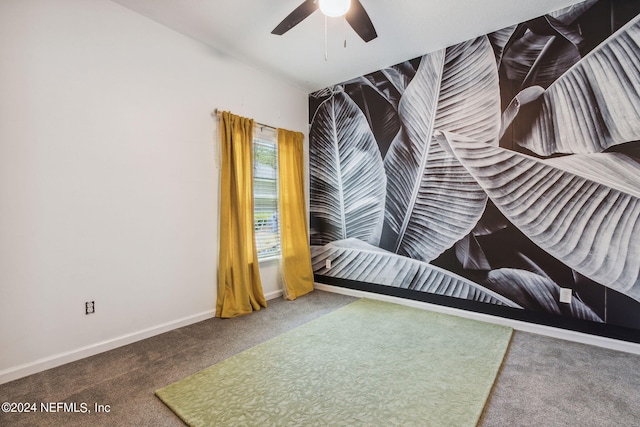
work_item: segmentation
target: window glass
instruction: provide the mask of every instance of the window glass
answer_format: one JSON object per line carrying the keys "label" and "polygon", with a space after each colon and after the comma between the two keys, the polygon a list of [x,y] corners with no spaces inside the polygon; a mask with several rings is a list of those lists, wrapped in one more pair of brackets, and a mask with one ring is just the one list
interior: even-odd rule
{"label": "window glass", "polygon": [[274,129],[256,128],[254,132],[254,138],[253,142],[254,152],[254,223],[258,260],[280,256],[280,239],[278,207],[278,175],[277,152],[276,133]]}

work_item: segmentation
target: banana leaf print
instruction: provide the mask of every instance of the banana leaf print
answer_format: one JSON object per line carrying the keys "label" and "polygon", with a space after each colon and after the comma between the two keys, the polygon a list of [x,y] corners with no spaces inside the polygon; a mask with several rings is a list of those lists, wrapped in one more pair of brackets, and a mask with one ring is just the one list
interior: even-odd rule
{"label": "banana leaf print", "polygon": [[358,87],[369,87],[389,103],[392,108],[397,111],[400,100],[407,87],[415,75],[417,71],[412,61],[407,61],[345,82],[344,81],[345,91],[350,94],[349,86]]}
{"label": "banana leaf print", "polygon": [[516,37],[516,31],[525,29],[525,27],[520,24],[518,25],[513,25],[488,34],[488,37],[494,50],[497,66],[500,67],[502,61],[502,57],[509,44],[513,42]]}
{"label": "banana leaf print", "polygon": [[559,303],[560,287],[549,278],[528,271],[504,268],[491,271],[483,282],[485,286],[517,303],[526,310],[541,311],[558,315],[565,314],[575,318],[599,322],[603,320],[580,300],[574,297],[571,304]]}
{"label": "banana leaf print", "polygon": [[489,200],[484,212],[478,223],[470,233],[455,244],[454,251],[457,259],[464,269],[473,270],[490,270],[494,268],[478,239],[484,236],[488,236],[508,228],[509,223],[493,204]]}
{"label": "banana leaf print", "polygon": [[[640,331],[640,83],[640,2],[636,0],[587,0],[483,36],[349,80],[310,95],[310,209],[314,270],[320,281],[337,284],[352,280],[505,305],[533,312],[530,318],[545,323],[550,315],[608,324],[605,330],[596,325],[585,327],[597,334],[619,326]],[[557,300],[561,287],[573,290],[573,302],[568,305]],[[495,308],[499,315],[519,317],[513,311]],[[576,324],[558,319],[558,326],[573,329]],[[325,260],[331,259],[333,266],[326,270]]]}
{"label": "banana leaf print", "polygon": [[515,118],[521,113],[521,110],[523,110],[529,106],[538,107],[545,90],[539,86],[532,86],[523,90],[517,94],[506,108],[502,114],[501,125],[501,130],[500,134],[501,142],[500,146],[504,148],[514,149],[515,147],[502,142],[502,138],[510,127]]}
{"label": "banana leaf print", "polygon": [[451,150],[484,189],[493,202],[507,218],[538,246],[576,271],[597,282],[640,301],[640,163],[619,152],[568,156],[544,160],[485,144],[452,133],[438,133],[438,139],[444,147]]}
{"label": "banana leaf print", "polygon": [[588,10],[600,0],[585,0],[573,5],[568,6],[564,8],[549,13],[548,16],[552,17],[559,21],[565,25],[571,25],[579,18]]}
{"label": "banana leaf print", "polygon": [[580,24],[576,20],[593,5],[594,1],[590,0],[528,21],[523,23],[494,32],[489,36],[496,54],[501,83],[501,97],[503,108],[507,106],[518,92],[530,86],[539,86],[546,88],[565,72],[581,59],[582,55],[586,52],[586,43],[582,35]]}
{"label": "banana leaf print", "polygon": [[352,237],[374,244],[378,244],[383,227],[386,180],[381,156],[371,131],[363,114],[357,106],[344,92],[341,86],[336,86],[330,97],[322,103],[315,114],[310,132],[310,155],[313,160],[310,164],[310,187],[314,197],[310,200],[311,232],[311,244],[323,244]]}
{"label": "banana leaf print", "polygon": [[[569,27],[599,0],[587,0],[550,13],[545,17],[535,18],[539,20],[544,18],[550,26],[555,26],[554,22],[558,23],[555,32],[564,38],[571,39],[579,43],[582,41],[576,38],[577,32]],[[510,50],[511,45],[525,35],[531,23],[535,24],[535,19],[524,23],[510,26],[488,34],[488,36],[494,49],[498,66],[499,68],[502,62],[502,58],[505,51]],[[535,58],[529,65],[535,62]],[[527,47],[528,51],[532,47]],[[562,29],[567,26],[566,30]],[[535,27],[539,28],[539,25]]]}
{"label": "banana leaf print", "polygon": [[447,154],[433,138],[434,129],[446,129],[464,134],[484,142],[497,144],[500,121],[498,78],[493,51],[487,37],[484,36],[422,57],[418,70],[406,89],[397,110],[403,128],[393,142],[384,160],[388,183],[385,223],[381,245],[387,250],[419,260],[431,261],[468,233],[475,225],[482,214],[487,196],[454,157]]}
{"label": "banana leaf print", "polygon": [[577,28],[565,25],[557,19],[549,16],[543,16],[525,23],[526,30],[520,38],[512,42],[503,54],[501,64],[504,68],[506,77],[512,82],[517,82],[521,88],[536,85],[546,87],[573,65],[581,59],[580,48],[583,40]]}
{"label": "banana leaf print", "polygon": [[343,84],[345,92],[359,107],[365,116],[373,133],[383,158],[386,154],[391,143],[398,133],[401,127],[398,115],[398,105],[406,88],[415,75],[419,61],[414,60],[404,62],[364,76],[348,81]]}
{"label": "banana leaf print", "polygon": [[526,117],[522,120],[516,119],[513,126],[517,131],[515,137],[517,143],[539,155],[546,156],[557,153],[594,153],[601,152],[611,147],[640,139],[640,121],[637,116],[640,111],[640,16],[638,16],[586,56],[546,89],[542,101],[533,120]]}
{"label": "banana leaf print", "polygon": [[[430,293],[519,308],[520,306],[506,298],[469,280],[450,272],[427,263],[400,256],[354,239],[348,239],[343,241],[333,242],[324,246],[311,246],[312,263],[315,274],[364,282],[415,290]],[[331,260],[332,265],[331,269],[326,269],[326,260]]]}

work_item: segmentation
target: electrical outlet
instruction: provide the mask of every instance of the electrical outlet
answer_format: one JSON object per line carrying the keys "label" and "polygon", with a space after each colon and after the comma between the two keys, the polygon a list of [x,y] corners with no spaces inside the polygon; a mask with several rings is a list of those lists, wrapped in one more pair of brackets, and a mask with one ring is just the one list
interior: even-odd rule
{"label": "electrical outlet", "polygon": [[89,301],[85,302],[85,313],[86,315],[95,313],[95,301]]}
{"label": "electrical outlet", "polygon": [[326,259],[325,265],[326,269],[330,269],[332,268],[332,264],[331,259]]}
{"label": "electrical outlet", "polygon": [[559,300],[560,302],[570,304],[572,301],[572,290],[569,288],[561,288],[560,291],[560,295]]}

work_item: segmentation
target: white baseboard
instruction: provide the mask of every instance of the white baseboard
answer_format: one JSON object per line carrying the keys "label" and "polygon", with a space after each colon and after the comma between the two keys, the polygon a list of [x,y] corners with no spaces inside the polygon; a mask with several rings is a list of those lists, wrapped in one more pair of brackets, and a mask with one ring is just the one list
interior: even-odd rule
{"label": "white baseboard", "polygon": [[[20,365],[4,370],[0,371],[0,385],[32,374],[33,374],[69,363],[129,344],[185,326],[215,317],[215,311],[211,310],[195,315],[189,316],[136,332],[112,339],[96,343],[73,350],[39,359],[35,361]],[[265,294],[265,300],[271,300],[280,297],[283,293],[281,289]]]}
{"label": "white baseboard", "polygon": [[509,326],[516,330],[577,342],[629,353],[640,354],[640,344],[603,337],[542,325],[480,313],[413,300],[368,292],[319,283],[315,283],[313,288],[325,291],[363,298],[385,301],[432,311],[500,325]]}
{"label": "white baseboard", "polygon": [[[511,327],[516,330],[534,333],[630,353],[640,354],[640,344],[633,343],[567,330],[510,319],[412,300],[340,287],[318,283],[313,286],[320,290],[363,298],[375,299],[462,317]],[[212,310],[179,319],[119,337],[86,346],[0,371],[0,385],[5,383],[33,374],[126,345],[175,329],[212,318],[216,313]],[[268,301],[282,296],[282,290],[277,290],[264,295]]]}
{"label": "white baseboard", "polygon": [[179,319],[132,333],[86,346],[66,352],[47,357],[31,362],[0,371],[0,384],[2,384],[33,374],[100,353],[142,340],[181,327],[212,318],[216,312],[212,310]]}
{"label": "white baseboard", "polygon": [[279,297],[283,295],[283,291],[281,290],[277,290],[265,294],[265,299],[267,300],[271,300]]}

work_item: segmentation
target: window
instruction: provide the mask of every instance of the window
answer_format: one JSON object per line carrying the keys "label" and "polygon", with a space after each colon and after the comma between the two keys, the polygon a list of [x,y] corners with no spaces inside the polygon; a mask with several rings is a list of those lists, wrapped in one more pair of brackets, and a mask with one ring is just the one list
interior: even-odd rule
{"label": "window", "polygon": [[253,147],[254,161],[253,171],[254,175],[254,226],[258,259],[262,260],[280,255],[280,231],[278,209],[278,173],[276,131],[272,129],[256,127],[254,131]]}

